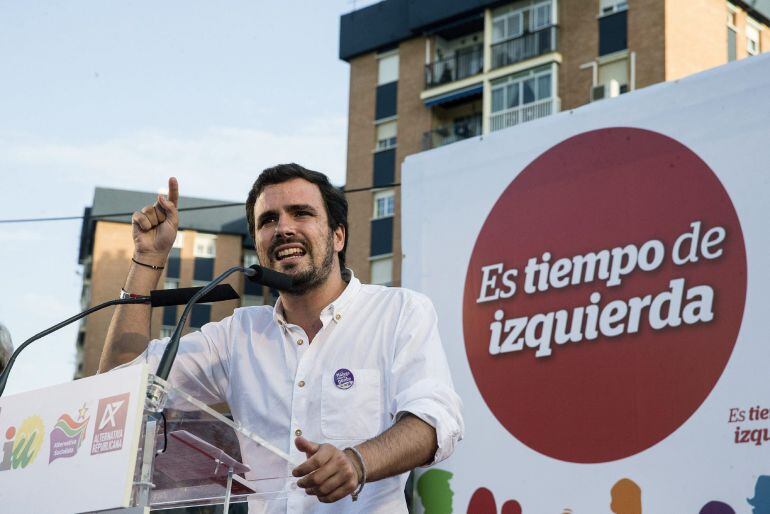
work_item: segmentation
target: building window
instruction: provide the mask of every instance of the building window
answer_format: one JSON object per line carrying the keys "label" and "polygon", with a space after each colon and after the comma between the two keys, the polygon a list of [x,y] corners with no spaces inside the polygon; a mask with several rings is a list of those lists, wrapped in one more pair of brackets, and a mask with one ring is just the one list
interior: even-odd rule
{"label": "building window", "polygon": [[395,211],[394,205],[395,203],[395,197],[393,189],[386,191],[381,191],[374,194],[374,201],[373,218],[376,219],[393,216]]}
{"label": "building window", "polygon": [[598,21],[599,29],[599,55],[602,56],[627,49],[628,29],[628,14],[625,8],[600,16]]}
{"label": "building window", "polygon": [[736,28],[737,24],[737,8],[733,5],[727,2],[727,23],[728,27]]}
{"label": "building window", "polygon": [[397,51],[393,51],[384,54],[378,55],[378,80],[377,85],[381,85],[396,81],[398,80],[399,74],[399,55]]}
{"label": "building window", "polygon": [[393,252],[393,217],[384,217],[386,218],[372,219],[371,225],[370,256],[390,256]]}
{"label": "building window", "polygon": [[600,15],[606,15],[611,14],[622,11],[627,10],[628,6],[627,0],[600,0]]}
{"label": "building window", "polygon": [[[244,307],[264,304],[263,287],[261,284],[250,280],[246,277],[244,277],[244,289],[240,305]],[[257,253],[253,250],[244,250],[243,259],[243,266],[248,267],[259,264]]]}
{"label": "building window", "polygon": [[393,148],[377,152],[374,154],[373,167],[373,187],[390,187],[395,181],[395,169],[396,149]]}
{"label": "building window", "polygon": [[177,306],[164,306],[162,313],[162,324],[160,332],[160,338],[169,337],[173,332],[178,321],[177,318]]}
{"label": "building window", "polygon": [[86,279],[83,281],[83,285],[81,293],[81,310],[85,310],[89,307],[91,299],[91,283],[90,279]]}
{"label": "building window", "polygon": [[551,25],[551,14],[552,8],[550,2],[548,2],[533,6],[531,13],[531,20],[530,22],[532,31],[536,31]]}
{"label": "building window", "polygon": [[737,36],[736,31],[732,28],[728,27],[727,34],[728,60],[730,62],[737,60]]}
{"label": "building window", "polygon": [[527,31],[534,32],[544,28],[549,27],[552,23],[552,1],[547,1],[528,6],[522,8],[514,9],[507,7],[497,11],[493,17],[492,24],[492,44],[520,37]]}
{"label": "building window", "polygon": [[213,279],[214,275],[215,259],[209,258],[195,257],[193,264],[193,281],[203,281],[204,283]]}
{"label": "building window", "polygon": [[257,257],[256,251],[252,250],[244,250],[243,259],[243,267],[249,267],[253,265],[259,264],[258,255]]}
{"label": "building window", "polygon": [[173,248],[183,249],[184,239],[184,232],[180,230],[179,230],[176,235],[176,236],[175,240],[173,244]]}
{"label": "building window", "polygon": [[197,233],[195,236],[194,253],[194,257],[199,258],[214,258],[216,255],[216,235],[212,234]]}
{"label": "building window", "polygon": [[166,269],[166,276],[171,278],[172,277],[178,278],[180,276],[181,264],[181,250],[178,248],[172,248],[172,249],[167,260]]}
{"label": "building window", "polygon": [[397,122],[395,120],[376,124],[376,149],[377,151],[390,149],[396,146],[397,138]]}
{"label": "building window", "polygon": [[495,43],[522,36],[524,31],[523,18],[523,10],[517,10],[502,14],[493,18],[492,33],[492,42]]}
{"label": "building window", "polygon": [[191,328],[200,328],[207,323],[211,322],[211,305],[203,304],[195,304],[192,308],[190,315],[190,319],[189,323]]}
{"label": "building window", "polygon": [[393,261],[392,257],[388,257],[372,260],[370,264],[371,278],[371,283],[378,285],[391,285],[393,281],[392,277],[393,273]]}
{"label": "building window", "polygon": [[380,120],[396,116],[397,112],[398,82],[393,81],[389,83],[377,86],[376,90],[375,107],[375,119]]}
{"label": "building window", "polygon": [[747,53],[750,55],[756,55],[760,53],[760,31],[755,24],[748,20],[745,31],[746,33],[746,43]]}
{"label": "building window", "polygon": [[552,88],[553,73],[551,66],[544,66],[496,80],[492,84],[490,130],[494,131],[553,114],[558,108],[554,100]]}
{"label": "building window", "polygon": [[523,105],[551,98],[551,70],[547,66],[522,73],[509,76],[494,82],[492,86],[492,113],[516,108]]}
{"label": "building window", "polygon": [[629,77],[629,58],[625,58],[611,61],[599,65],[598,75],[599,83],[606,86],[608,91],[606,97],[616,96],[622,92],[628,91]]}

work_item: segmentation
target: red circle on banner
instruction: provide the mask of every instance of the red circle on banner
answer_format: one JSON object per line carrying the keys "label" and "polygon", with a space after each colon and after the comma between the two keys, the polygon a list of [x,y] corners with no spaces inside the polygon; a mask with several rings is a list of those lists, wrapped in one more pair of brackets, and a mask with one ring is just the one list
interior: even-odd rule
{"label": "red circle on banner", "polygon": [[[525,168],[507,187],[490,212],[477,239],[468,268],[463,301],[463,327],[467,356],[476,383],[491,412],[512,435],[535,451],[560,460],[581,463],[606,462],[634,455],[660,442],[679,427],[693,414],[712,390],[730,358],[741,323],[746,293],[746,255],[738,217],[725,189],[710,168],[688,148],[667,136],[641,129],[611,128],[582,133],[554,146]],[[697,260],[675,265],[672,252],[681,235],[678,254],[684,260],[697,247]],[[630,245],[635,245],[641,262],[634,268]],[[533,270],[546,259],[550,267],[536,274]],[[527,274],[528,260],[537,259]]]}

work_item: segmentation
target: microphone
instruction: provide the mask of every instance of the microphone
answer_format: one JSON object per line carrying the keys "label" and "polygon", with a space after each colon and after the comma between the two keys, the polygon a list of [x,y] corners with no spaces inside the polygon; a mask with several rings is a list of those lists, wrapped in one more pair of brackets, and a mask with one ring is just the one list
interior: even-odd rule
{"label": "microphone", "polygon": [[[110,306],[125,304],[149,304],[153,307],[181,305],[187,304],[203,287],[195,287],[164,290],[152,290],[149,296],[137,296],[129,298],[111,300],[90,308],[33,336],[25,341],[14,351],[5,368],[0,375],[0,397],[4,390],[12,367],[21,351],[25,349],[29,344],[92,313]],[[236,299],[240,297],[229,284],[223,284],[212,288],[208,293],[200,296],[197,303],[205,303]]]}
{"label": "microphone", "polygon": [[[164,290],[154,290],[150,292],[149,303],[153,307],[184,305],[203,287],[189,287]],[[208,293],[202,296],[196,303],[207,303],[237,299],[240,297],[233,288],[228,284],[220,284],[215,287]]]}
{"label": "microphone", "polygon": [[249,280],[260,283],[271,288],[284,291],[290,290],[292,286],[292,278],[288,275],[255,264],[250,266],[245,273]]}
{"label": "microphone", "polygon": [[[250,267],[234,266],[216,277],[208,284],[194,294],[187,303],[161,358],[155,375],[164,381],[168,379],[180,342],[182,329],[193,306],[199,299],[211,291],[218,284],[230,275],[237,272],[242,272],[253,281],[281,290],[289,290],[292,285],[292,279],[287,275],[256,265]],[[153,402],[152,393],[148,390],[148,398]]]}

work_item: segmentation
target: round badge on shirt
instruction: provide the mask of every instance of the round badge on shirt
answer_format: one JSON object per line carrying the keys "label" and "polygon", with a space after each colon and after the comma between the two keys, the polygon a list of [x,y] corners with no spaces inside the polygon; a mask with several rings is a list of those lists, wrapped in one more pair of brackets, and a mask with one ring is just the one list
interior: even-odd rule
{"label": "round badge on shirt", "polygon": [[351,388],[354,384],[354,377],[353,373],[349,369],[341,368],[334,373],[334,382],[336,386],[341,389],[347,389]]}

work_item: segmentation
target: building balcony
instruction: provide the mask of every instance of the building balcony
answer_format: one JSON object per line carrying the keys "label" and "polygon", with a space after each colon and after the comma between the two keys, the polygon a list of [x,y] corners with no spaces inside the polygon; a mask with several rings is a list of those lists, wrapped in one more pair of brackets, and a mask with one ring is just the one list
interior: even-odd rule
{"label": "building balcony", "polygon": [[549,98],[503,110],[493,113],[490,117],[490,131],[494,131],[517,125],[532,120],[549,116],[560,111],[560,100],[557,98]]}
{"label": "building balcony", "polygon": [[440,127],[424,133],[422,141],[422,149],[426,150],[442,146],[473,137],[482,135],[482,118],[479,114],[460,123],[455,122],[452,125]]}
{"label": "building balcony", "polygon": [[513,64],[545,54],[556,50],[557,28],[555,25],[534,32],[526,33],[524,35],[503,41],[492,45],[491,50],[491,67],[494,69]]}
{"label": "building balcony", "polygon": [[457,81],[483,72],[483,45],[476,45],[467,49],[459,50],[455,52],[454,56],[444,59],[438,60],[429,64],[425,65],[425,87],[429,88]]}

